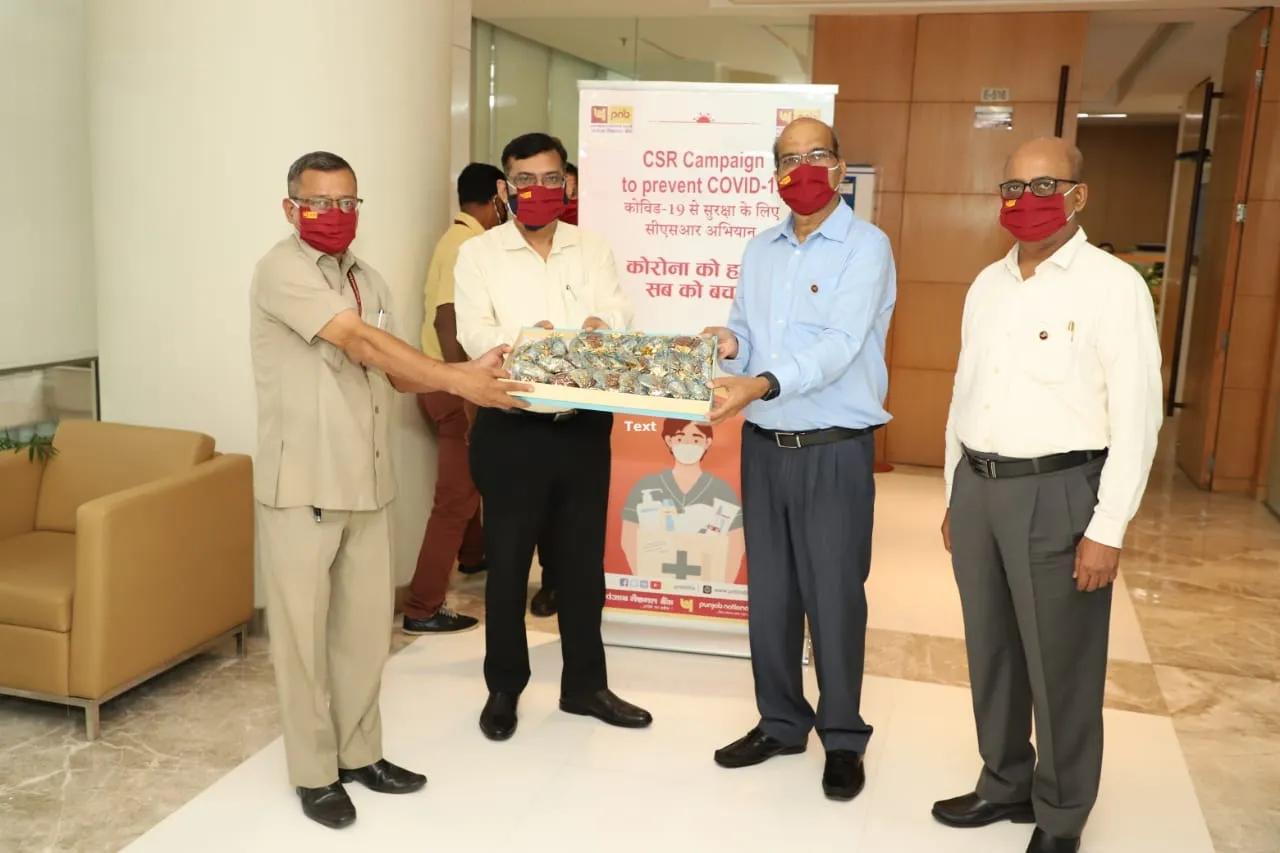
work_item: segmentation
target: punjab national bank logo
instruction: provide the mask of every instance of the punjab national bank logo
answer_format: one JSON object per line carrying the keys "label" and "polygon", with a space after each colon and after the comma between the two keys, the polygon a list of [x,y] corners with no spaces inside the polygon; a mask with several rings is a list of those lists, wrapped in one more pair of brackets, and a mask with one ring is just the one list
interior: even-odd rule
{"label": "punjab national bank logo", "polygon": [[631,133],[633,124],[633,109],[629,106],[593,106],[591,108],[591,117],[590,121],[593,132],[620,133]]}
{"label": "punjab national bank logo", "polygon": [[820,110],[814,109],[805,109],[784,108],[776,110],[776,127],[783,128],[790,124],[794,120],[802,118],[811,118],[821,120],[821,114]]}

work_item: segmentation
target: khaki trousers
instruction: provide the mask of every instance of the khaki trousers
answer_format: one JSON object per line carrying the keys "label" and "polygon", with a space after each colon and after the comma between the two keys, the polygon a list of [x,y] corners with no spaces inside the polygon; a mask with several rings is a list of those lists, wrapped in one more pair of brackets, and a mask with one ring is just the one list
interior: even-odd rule
{"label": "khaki trousers", "polygon": [[270,643],[281,707],[282,724],[290,783],[297,787],[320,788],[337,781],[339,768],[359,768],[382,759],[379,695],[382,669],[389,654],[391,622],[394,606],[393,577],[387,511],[360,512],[322,511],[319,516],[309,507],[279,509],[261,506],[259,528]]}

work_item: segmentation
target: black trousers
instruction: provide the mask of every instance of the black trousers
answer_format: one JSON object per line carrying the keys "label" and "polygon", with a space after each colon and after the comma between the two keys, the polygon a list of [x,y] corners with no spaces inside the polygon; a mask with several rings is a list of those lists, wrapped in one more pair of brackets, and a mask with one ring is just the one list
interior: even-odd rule
{"label": "black trousers", "polygon": [[605,592],[603,559],[610,478],[612,414],[584,411],[560,422],[531,415],[481,409],[471,435],[470,459],[473,478],[483,500],[484,536],[487,559],[485,679],[490,691],[519,694],[530,680],[530,666],[525,620],[529,573],[535,546],[544,548],[543,560],[555,566],[563,666],[560,695],[573,698],[588,695],[607,687],[606,663],[600,629]]}
{"label": "black trousers", "polygon": [[[860,713],[868,609],[864,586],[870,573],[875,492],[873,435],[869,434],[826,445],[785,450],[746,423],[742,443],[742,498],[748,574],[750,648],[761,731],[787,745],[802,745],[815,727],[826,750],[865,752],[873,730]],[[808,618],[820,695],[816,712],[804,695],[802,669],[804,622]]]}

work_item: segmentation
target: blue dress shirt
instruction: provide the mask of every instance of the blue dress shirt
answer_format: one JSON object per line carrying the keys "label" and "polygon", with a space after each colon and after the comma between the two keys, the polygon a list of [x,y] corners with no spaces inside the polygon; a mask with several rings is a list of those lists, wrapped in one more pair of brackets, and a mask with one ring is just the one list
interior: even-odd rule
{"label": "blue dress shirt", "polygon": [[795,235],[792,217],[752,239],[745,250],[739,283],[727,326],[739,339],[739,356],[721,363],[728,372],[749,377],[771,371],[779,381],[780,395],[772,401],[755,401],[743,411],[748,421],[767,429],[796,432],[834,427],[865,428],[886,424],[890,417],[884,406],[888,383],[886,340],[896,297],[896,271],[888,237],[875,226],[856,217],[842,202],[802,244]]}

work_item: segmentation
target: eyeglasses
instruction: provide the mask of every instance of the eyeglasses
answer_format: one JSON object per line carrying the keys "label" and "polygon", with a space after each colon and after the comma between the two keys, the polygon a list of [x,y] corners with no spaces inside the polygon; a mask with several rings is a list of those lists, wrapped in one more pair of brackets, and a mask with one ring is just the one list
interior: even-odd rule
{"label": "eyeglasses", "polygon": [[831,150],[819,148],[804,154],[789,154],[780,157],[778,163],[780,171],[789,171],[796,168],[802,164],[814,165],[829,168],[837,164],[839,158],[837,154]]}
{"label": "eyeglasses", "polygon": [[1006,200],[1016,200],[1022,197],[1028,188],[1034,196],[1043,198],[1051,196],[1057,193],[1059,184],[1078,185],[1079,181],[1043,176],[1025,182],[1016,180],[1006,181],[999,185],[1001,197]]}
{"label": "eyeglasses", "polygon": [[550,173],[539,177],[529,173],[520,173],[508,178],[509,182],[518,189],[527,189],[538,185],[553,189],[560,189],[565,186],[566,176],[561,173]]}
{"label": "eyeglasses", "polygon": [[344,213],[352,213],[359,209],[364,199],[349,197],[334,199],[322,197],[314,198],[290,198],[297,204],[319,213],[332,211],[335,207]]}

